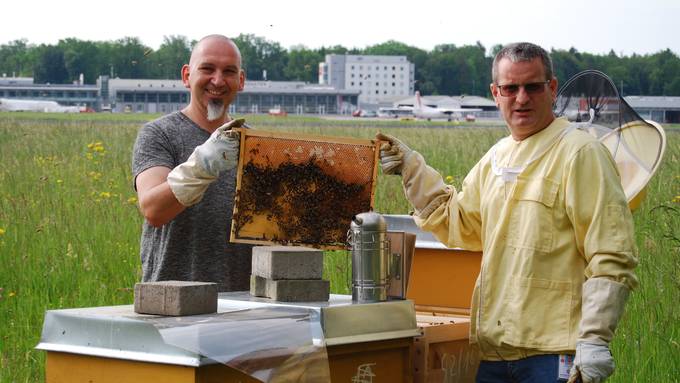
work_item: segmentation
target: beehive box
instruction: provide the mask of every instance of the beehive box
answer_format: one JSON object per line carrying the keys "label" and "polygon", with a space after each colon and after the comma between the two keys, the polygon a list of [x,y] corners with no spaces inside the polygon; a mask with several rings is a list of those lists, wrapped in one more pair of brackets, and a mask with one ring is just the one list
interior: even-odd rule
{"label": "beehive box", "polygon": [[455,249],[438,249],[419,247],[417,244],[411,270],[407,298],[415,302],[417,322],[423,333],[421,337],[415,338],[414,359],[414,382],[440,382],[453,383],[474,382],[479,359],[477,353],[469,346],[470,304],[475,281],[479,272],[481,261],[481,253]]}
{"label": "beehive box", "polygon": [[414,375],[414,382],[419,383],[443,382],[450,383],[474,382],[479,360],[477,353],[469,346],[470,308],[473,289],[481,266],[481,252],[473,252],[460,249],[448,249],[440,243],[429,233],[424,232],[417,228],[411,217],[406,215],[384,215],[388,224],[388,230],[402,230],[416,234],[416,245],[410,268],[406,297],[415,303],[416,319],[423,335],[415,339],[413,359]]}
{"label": "beehive box", "polygon": [[236,192],[230,239],[231,242],[259,244],[299,244],[325,249],[346,249],[346,235],[353,215],[372,210],[376,183],[379,141],[343,137],[320,136],[281,132],[270,132],[247,129],[239,129],[241,140]]}

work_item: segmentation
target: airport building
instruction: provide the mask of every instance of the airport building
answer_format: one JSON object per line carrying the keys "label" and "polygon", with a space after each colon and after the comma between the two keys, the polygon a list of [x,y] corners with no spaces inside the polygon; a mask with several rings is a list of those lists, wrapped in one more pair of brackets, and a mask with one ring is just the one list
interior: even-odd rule
{"label": "airport building", "polygon": [[[126,79],[110,79],[106,76],[100,76],[95,85],[65,84],[66,85],[35,84],[32,78],[0,78],[0,98],[56,101],[62,105],[85,106],[97,111],[104,111],[138,113],[167,113],[181,109],[188,104],[190,97],[189,91],[180,80]],[[328,86],[298,82],[252,81],[246,81],[245,88],[230,107],[230,112],[239,114],[258,113],[266,113],[273,109],[290,114],[349,114],[357,108],[359,90],[341,90]]]}
{"label": "airport building", "polygon": [[357,55],[328,54],[323,62],[319,63],[319,85],[329,85],[339,90],[348,90],[360,92],[358,103],[360,109],[376,109],[380,104],[390,103],[396,98],[408,96],[414,94],[414,79],[415,71],[414,64],[409,62],[406,56]]}
{"label": "airport building", "polygon": [[100,89],[99,85],[69,84],[35,84],[33,78],[29,77],[0,77],[0,98],[36,100],[46,100],[55,101],[64,106],[83,106],[98,110]]}
{"label": "airport building", "polygon": [[680,123],[680,97],[666,96],[625,96],[624,99],[642,118],[662,123]]}

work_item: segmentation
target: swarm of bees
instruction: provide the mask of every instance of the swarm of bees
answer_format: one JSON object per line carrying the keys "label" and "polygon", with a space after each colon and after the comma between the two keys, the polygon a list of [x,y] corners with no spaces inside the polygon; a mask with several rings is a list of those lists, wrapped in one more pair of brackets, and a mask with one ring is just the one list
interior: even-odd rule
{"label": "swarm of bees", "polygon": [[359,184],[346,182],[323,170],[330,168],[323,158],[313,157],[302,163],[286,161],[276,166],[270,164],[258,165],[252,162],[245,164],[241,178],[241,186],[237,193],[234,221],[236,232],[252,221],[254,216],[265,216],[269,222],[278,226],[280,235],[268,240],[285,244],[344,245],[346,241],[346,234],[353,215],[370,210],[371,183]]}

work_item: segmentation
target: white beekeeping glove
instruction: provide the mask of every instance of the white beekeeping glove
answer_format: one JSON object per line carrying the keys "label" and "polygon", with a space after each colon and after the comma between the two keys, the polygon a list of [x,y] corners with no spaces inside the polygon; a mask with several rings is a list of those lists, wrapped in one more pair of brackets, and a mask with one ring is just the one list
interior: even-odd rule
{"label": "white beekeeping glove", "polygon": [[389,175],[393,174],[400,175],[403,167],[403,163],[412,152],[412,150],[406,145],[395,137],[381,133],[376,133],[376,140],[387,141],[380,146],[380,157],[381,167],[384,174]]}
{"label": "white beekeeping glove", "polygon": [[393,174],[402,175],[404,190],[407,198],[414,208],[417,215],[424,220],[431,212],[447,200],[449,196],[446,185],[438,172],[426,164],[424,158],[417,152],[411,149],[401,141],[392,136],[378,133],[376,139],[388,142],[382,144],[380,151],[381,166],[384,174]]}
{"label": "white beekeeping glove", "polygon": [[608,346],[613,337],[617,325],[621,316],[630,291],[626,285],[604,278],[590,278],[583,284],[582,305],[582,315],[573,366],[570,373],[569,382],[576,382],[579,377],[583,383],[596,383],[603,382],[614,372],[615,366],[614,361]]}
{"label": "white beekeeping glove", "polygon": [[186,162],[177,166],[168,174],[167,182],[178,201],[185,206],[192,206],[200,201],[209,185],[216,180],[221,172],[235,168],[238,162],[240,143],[240,135],[231,129],[243,126],[245,119],[235,119],[216,129],[206,141],[195,149]]}

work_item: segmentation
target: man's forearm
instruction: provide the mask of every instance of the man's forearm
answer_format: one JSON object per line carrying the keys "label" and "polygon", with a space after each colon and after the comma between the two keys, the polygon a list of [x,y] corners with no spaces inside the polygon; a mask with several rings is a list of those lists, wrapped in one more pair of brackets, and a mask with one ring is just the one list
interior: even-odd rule
{"label": "man's forearm", "polygon": [[149,189],[143,193],[139,192],[139,199],[140,209],[144,217],[152,226],[159,227],[167,223],[176,217],[180,213],[186,209],[176,198],[166,181]]}

